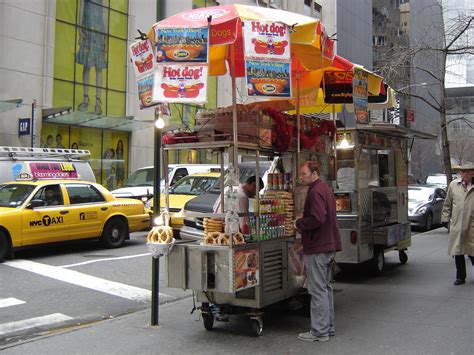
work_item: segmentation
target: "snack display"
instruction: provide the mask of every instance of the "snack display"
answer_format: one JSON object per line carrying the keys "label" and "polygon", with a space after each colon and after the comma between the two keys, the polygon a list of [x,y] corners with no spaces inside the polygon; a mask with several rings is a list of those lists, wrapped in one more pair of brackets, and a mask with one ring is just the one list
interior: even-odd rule
{"label": "snack display", "polygon": [[224,225],[224,221],[220,219],[206,218],[203,219],[204,232],[206,236],[214,232],[219,232],[217,233],[223,232]]}
{"label": "snack display", "polygon": [[292,193],[288,191],[280,190],[266,190],[264,197],[270,199],[278,200],[283,205],[284,225],[285,232],[285,236],[291,236],[295,234],[294,225],[293,225],[295,209],[295,205]]}
{"label": "snack display", "polygon": [[[227,234],[222,232],[213,231],[213,232],[206,233],[206,235],[204,239],[204,245],[228,246],[230,245],[230,235]],[[235,233],[237,234],[232,235],[233,243],[236,245],[246,244],[243,235],[240,233]]]}
{"label": "snack display", "polygon": [[163,244],[168,244],[172,243],[173,239],[173,231],[171,227],[167,226],[156,226],[158,227],[153,227],[150,231],[147,236],[147,243],[156,244],[154,243]]}

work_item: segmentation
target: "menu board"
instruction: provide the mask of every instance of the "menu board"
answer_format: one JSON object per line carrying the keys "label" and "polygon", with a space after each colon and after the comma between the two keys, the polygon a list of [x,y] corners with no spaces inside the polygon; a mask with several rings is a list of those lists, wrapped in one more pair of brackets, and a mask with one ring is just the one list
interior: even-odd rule
{"label": "menu board", "polygon": [[253,287],[259,285],[260,278],[259,271],[259,248],[255,248],[251,249],[241,250],[235,252],[234,258],[235,262],[234,267],[234,271],[235,275],[234,284],[235,291],[237,291]]}

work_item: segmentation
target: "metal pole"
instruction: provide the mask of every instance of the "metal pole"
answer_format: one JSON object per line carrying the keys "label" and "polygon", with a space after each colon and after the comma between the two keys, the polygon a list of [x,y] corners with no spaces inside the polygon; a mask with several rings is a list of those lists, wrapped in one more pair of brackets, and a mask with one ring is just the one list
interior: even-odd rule
{"label": "metal pole", "polygon": [[[154,197],[153,220],[152,225],[154,225],[154,221],[160,214],[160,205],[161,193],[160,189],[161,163],[161,142],[162,130],[155,127],[154,134],[154,188],[153,199]],[[155,326],[159,324],[159,295],[160,257],[152,257],[152,288],[151,311],[151,325]]]}
{"label": "metal pole", "polygon": [[[154,220],[160,215],[161,183],[161,142],[162,130],[155,127],[154,134],[154,190],[153,196],[154,200],[153,218],[152,225],[154,227]],[[156,258],[152,257],[152,288],[151,311],[151,325],[156,327],[159,323],[159,281],[160,269],[159,265],[160,261],[159,257]],[[165,18],[165,0],[157,0],[156,7],[156,22]],[[155,117],[156,120],[159,117]]]}

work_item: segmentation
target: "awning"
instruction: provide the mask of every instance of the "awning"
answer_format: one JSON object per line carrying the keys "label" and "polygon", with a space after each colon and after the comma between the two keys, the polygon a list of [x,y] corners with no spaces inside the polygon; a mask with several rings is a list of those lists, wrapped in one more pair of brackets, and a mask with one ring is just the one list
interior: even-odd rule
{"label": "awning", "polygon": [[22,104],[23,100],[21,99],[13,99],[11,100],[0,100],[0,112],[5,112],[14,109],[18,107]]}
{"label": "awning", "polygon": [[413,138],[433,140],[437,139],[437,136],[432,134],[412,129],[402,126],[394,124],[383,122],[372,122],[368,125],[356,125],[356,129],[365,131],[369,132],[378,133],[388,134],[399,137],[408,138]]}
{"label": "awning", "polygon": [[131,132],[152,127],[154,122],[152,120],[146,121],[135,120],[133,116],[120,117],[112,116],[96,115],[93,113],[88,112],[72,111],[70,107],[59,107],[57,108],[43,109],[43,122],[78,126],[83,127],[122,131]]}

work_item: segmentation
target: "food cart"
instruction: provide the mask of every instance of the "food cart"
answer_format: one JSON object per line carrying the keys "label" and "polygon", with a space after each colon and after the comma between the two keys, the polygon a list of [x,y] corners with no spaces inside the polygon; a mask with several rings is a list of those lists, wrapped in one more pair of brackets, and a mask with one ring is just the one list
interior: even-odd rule
{"label": "food cart", "polygon": [[[225,198],[221,199],[222,213],[203,214],[206,236],[203,242],[176,242],[172,248],[166,248],[168,264],[168,286],[196,291],[206,329],[212,329],[214,321],[209,305],[217,304],[227,313],[243,313],[251,316],[254,333],[259,336],[263,330],[261,314],[265,307],[298,294],[302,287],[301,244],[296,239],[293,223],[297,209],[303,206],[305,195],[303,187],[295,190],[298,164],[304,160],[318,159],[322,164],[322,176],[327,182],[334,181],[335,155],[335,125],[333,120],[320,120],[310,117],[302,119],[299,109],[303,102],[308,106],[314,106],[320,98],[323,69],[352,71],[352,64],[334,54],[334,42],[325,32],[322,23],[316,19],[280,10],[235,4],[193,10],[174,15],[155,24],[148,34],[150,41],[146,40],[130,46],[134,63],[146,62],[150,52],[155,65],[136,67],[138,91],[142,108],[151,107],[162,102],[202,104],[206,102],[207,76],[231,75],[232,108],[201,111],[196,117],[197,132],[178,135],[166,134],[163,138],[163,160],[166,165],[168,152],[175,149],[205,149],[220,154],[221,171],[224,176],[223,152],[228,152],[234,168],[238,170],[239,157],[250,156],[255,161],[257,174],[261,157],[279,155],[282,159],[281,168],[266,182],[267,186],[263,197],[257,195],[254,210],[246,216],[250,221],[249,230],[240,232],[230,227],[236,225],[235,209],[225,207]],[[236,78],[243,78],[247,97],[255,101],[270,100],[271,111],[262,103],[254,105],[237,105],[237,89]],[[151,242],[172,239],[163,237],[164,228],[148,234]],[[277,107],[290,102],[296,110],[296,115],[290,117]],[[377,95],[380,89],[380,80],[371,85]],[[228,188],[232,193],[235,179],[229,179]],[[225,192],[222,178],[221,191]],[[322,110],[329,106],[324,104]]]}
{"label": "food cart", "polygon": [[[168,256],[168,287],[196,290],[197,301],[202,303],[201,310],[205,328],[209,330],[213,328],[214,320],[209,304],[218,304],[224,312],[230,314],[245,314],[251,318],[253,332],[258,336],[263,332],[262,310],[269,305],[291,298],[300,293],[302,289],[302,274],[301,243],[295,239],[295,232],[293,224],[295,215],[295,206],[303,205],[305,195],[295,196],[297,159],[319,159],[322,164],[322,175],[328,177],[332,175],[331,171],[334,167],[334,143],[331,134],[336,129],[333,122],[311,118],[304,119],[306,126],[312,124],[321,128],[322,132],[317,143],[309,149],[297,150],[297,140],[293,140],[286,152],[276,152],[274,145],[275,126],[272,126],[274,111],[260,108],[239,106],[237,115],[239,132],[237,142],[232,141],[231,129],[221,125],[221,115],[227,115],[227,110],[209,110],[199,115],[209,129],[219,127],[219,133],[214,139],[227,139],[193,143],[193,149],[213,149],[221,154],[231,148],[238,147],[239,156],[253,157],[257,166],[256,170],[258,175],[258,163],[263,156],[271,157],[278,155],[281,160],[280,171],[269,174],[263,195],[256,195],[253,211],[250,215],[250,230],[244,239],[245,243],[237,243],[231,237],[229,245],[208,244],[209,233],[214,233],[216,228],[224,235],[223,225],[218,222],[225,217],[225,213],[215,214],[199,214],[214,232],[207,231],[207,237],[204,241],[182,242],[176,243]],[[163,146],[166,161],[167,152],[174,149],[184,149],[190,146],[186,143],[176,143]],[[286,115],[285,122],[296,127],[296,116]],[[247,117],[253,120],[253,126],[248,126]],[[325,127],[334,127],[333,131]]]}
{"label": "food cart", "polygon": [[369,261],[373,274],[381,273],[385,264],[384,252],[393,250],[398,251],[400,263],[406,263],[408,259],[406,251],[411,244],[410,222],[408,220],[408,153],[414,138],[435,139],[435,136],[397,125],[380,122],[366,125],[359,125],[351,129],[339,129],[336,147],[336,183],[335,188],[336,206],[342,241],[342,251],[336,254],[336,262],[344,264],[356,264]]}

